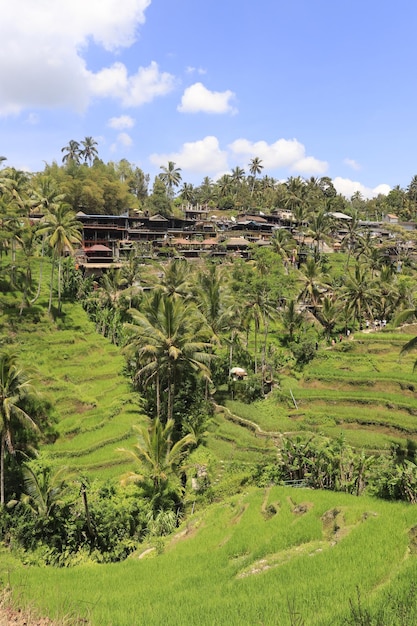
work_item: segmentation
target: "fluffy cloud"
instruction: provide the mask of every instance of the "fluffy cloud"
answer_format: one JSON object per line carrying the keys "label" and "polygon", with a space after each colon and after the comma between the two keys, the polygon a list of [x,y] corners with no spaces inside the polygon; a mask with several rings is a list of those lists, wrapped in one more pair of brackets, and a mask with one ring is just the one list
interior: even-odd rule
{"label": "fluffy cloud", "polygon": [[[16,0],[3,6],[0,24],[0,115],[16,114],[26,108],[45,108],[70,107],[79,110],[84,110],[94,96],[117,96],[116,89],[121,87],[120,98],[125,106],[137,106],[167,92],[172,87],[172,77],[159,71],[155,63],[146,68],[139,68],[136,74],[129,76],[126,68],[120,63],[94,74],[87,66],[84,56],[91,41],[110,52],[132,45],[136,39],[138,26],[145,22],[145,11],[151,0],[75,0],[38,0]],[[142,96],[138,93],[141,89],[145,90]]]}
{"label": "fluffy cloud", "polygon": [[230,150],[238,157],[243,157],[245,162],[254,157],[258,157],[262,160],[264,168],[269,169],[289,168],[292,170],[301,174],[324,174],[328,168],[327,162],[321,161],[313,157],[305,157],[305,146],[295,139],[290,140],[284,139],[279,139],[271,145],[264,141],[251,142],[246,139],[238,139],[229,145]]}
{"label": "fluffy cloud", "polygon": [[150,161],[156,166],[160,166],[170,161],[175,162],[177,167],[193,172],[205,174],[216,174],[228,170],[227,152],[220,149],[219,142],[217,138],[213,136],[208,136],[203,139],[198,141],[184,143],[182,148],[178,153],[164,154],[151,154]]}
{"label": "fluffy cloud", "polygon": [[91,74],[91,88],[94,95],[101,97],[110,97],[119,99],[123,106],[130,107],[140,106],[145,103],[151,102],[156,96],[164,95],[173,89],[174,83],[174,77],[166,72],[160,72],[157,64],[153,62],[146,68],[140,67],[135,75],[129,76],[126,68],[124,64],[118,62],[94,75]]}
{"label": "fluffy cloud", "polygon": [[181,104],[176,109],[183,113],[196,113],[200,112],[212,114],[237,113],[237,109],[232,106],[230,102],[236,96],[233,92],[229,90],[222,92],[210,91],[200,82],[198,82],[185,89],[181,100]]}
{"label": "fluffy cloud", "polygon": [[133,128],[135,124],[135,120],[127,115],[122,115],[122,116],[110,118],[108,122],[108,126],[116,130],[120,130]]}
{"label": "fluffy cloud", "polygon": [[344,163],[354,170],[358,171],[359,170],[361,169],[360,165],[353,159],[347,158],[345,160],[344,158]]}
{"label": "fluffy cloud", "polygon": [[128,133],[122,132],[117,135],[116,141],[110,147],[110,152],[113,153],[119,152],[122,148],[124,150],[129,148],[133,145],[133,141],[131,137]]}
{"label": "fluffy cloud", "polygon": [[373,188],[369,188],[359,182],[339,177],[335,177],[333,181],[334,186],[338,192],[349,199],[355,193],[359,191],[365,199],[369,199],[375,197],[380,194],[387,195],[391,189],[389,185],[385,184],[381,184]]}

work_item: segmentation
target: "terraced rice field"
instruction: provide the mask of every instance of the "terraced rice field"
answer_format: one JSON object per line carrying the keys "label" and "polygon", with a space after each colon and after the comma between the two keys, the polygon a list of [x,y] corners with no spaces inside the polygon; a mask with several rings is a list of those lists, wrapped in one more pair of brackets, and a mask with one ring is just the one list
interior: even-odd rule
{"label": "terraced rice field", "polygon": [[393,445],[406,445],[407,440],[417,443],[417,374],[412,370],[417,354],[400,355],[401,348],[414,335],[388,332],[359,333],[351,340],[345,340],[332,347],[320,349],[315,359],[307,366],[299,377],[283,375],[279,386],[266,401],[258,402],[250,406],[228,401],[227,405],[233,413],[254,421],[266,431],[296,432],[307,431],[333,436],[344,435],[347,442],[356,447],[374,450],[383,450]]}

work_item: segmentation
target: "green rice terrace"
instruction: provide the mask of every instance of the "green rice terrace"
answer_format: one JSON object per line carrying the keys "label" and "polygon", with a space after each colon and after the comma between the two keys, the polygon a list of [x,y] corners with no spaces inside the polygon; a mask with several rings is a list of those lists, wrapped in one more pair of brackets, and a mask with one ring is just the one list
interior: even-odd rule
{"label": "green rice terrace", "polygon": [[[227,393],[219,389],[216,412],[209,423],[205,447],[192,452],[189,463],[208,465],[212,481],[211,497],[203,499],[187,494],[186,519],[172,534],[160,539],[148,539],[119,564],[80,564],[66,569],[22,564],[7,550],[2,551],[1,580],[11,586],[15,602],[68,623],[87,623],[103,626],[130,626],[134,624],[264,625],[413,624],[417,622],[417,590],[411,582],[417,576],[417,519],[413,504],[385,502],[371,497],[284,486],[252,487],[247,468],[276,461],[281,436],[315,434],[336,438],[342,434],[349,445],[369,452],[386,454],[393,444],[405,447],[417,439],[417,404],[412,356],[400,357],[401,348],[411,335],[387,331],[376,333],[355,333],[354,337],[330,347],[323,345],[314,359],[296,376],[283,372],[277,387],[264,399],[249,404],[230,400]],[[34,333],[32,325],[22,320],[18,334],[23,362],[39,372],[43,394],[52,402],[57,417],[55,440],[42,445],[42,451],[56,467],[67,465],[89,476],[89,480],[117,480],[131,468],[130,460],[119,450],[133,445],[137,438],[132,425],[145,422],[137,394],[133,392],[123,372],[126,363],[119,349],[97,333],[79,305],[65,306],[63,318],[53,326],[41,319]]]}

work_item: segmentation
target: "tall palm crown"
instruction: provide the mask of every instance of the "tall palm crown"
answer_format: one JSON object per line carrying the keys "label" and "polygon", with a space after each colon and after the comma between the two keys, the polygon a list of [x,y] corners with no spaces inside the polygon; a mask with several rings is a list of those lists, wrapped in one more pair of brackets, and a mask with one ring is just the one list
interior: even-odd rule
{"label": "tall palm crown", "polygon": [[157,398],[157,414],[160,415],[161,407],[161,396],[166,393],[167,419],[173,418],[174,399],[183,372],[188,369],[210,380],[209,362],[211,345],[208,341],[209,333],[205,321],[193,303],[186,303],[180,298],[174,298],[158,290],[142,303],[141,311],[131,309],[132,323],[125,325],[130,334],[126,348],[137,360],[136,379],[146,385],[154,384]]}
{"label": "tall palm crown", "polygon": [[65,153],[61,162],[69,164],[70,162],[74,162],[78,164],[80,163],[81,150],[79,142],[74,140],[70,140],[67,146],[63,147],[60,151]]}
{"label": "tall palm crown", "polygon": [[178,470],[188,447],[196,442],[191,433],[174,443],[173,436],[175,424],[173,420],[169,420],[164,424],[156,417],[149,426],[140,429],[140,439],[132,451],[124,449],[119,450],[129,454],[135,461],[139,461],[141,468],[145,470],[145,477],[132,472],[127,477],[130,482],[137,482],[145,487],[147,479],[151,481],[152,487],[152,498],[153,504],[163,504],[162,498],[169,489],[174,492],[180,490],[180,482],[178,478]]}
{"label": "tall palm crown", "polygon": [[96,147],[98,144],[93,138],[89,136],[84,139],[81,143],[83,147],[80,152],[80,155],[84,158],[84,162],[91,164],[94,159],[98,154],[98,151]]}
{"label": "tall palm crown", "polygon": [[176,168],[175,165],[176,165],[173,161],[169,161],[167,167],[161,165],[162,172],[159,176],[166,186],[170,197],[173,197],[173,188],[178,187],[182,179],[181,174],[181,168]]}
{"label": "tall palm crown", "polygon": [[62,257],[67,249],[72,252],[74,244],[81,242],[82,238],[82,224],[76,218],[74,213],[69,206],[63,203],[58,203],[56,207],[45,215],[42,219],[39,234],[44,234],[53,252],[53,257],[51,281],[49,305],[49,311],[51,310],[52,302],[52,295],[54,268],[55,262],[58,258],[58,306],[60,309],[61,299],[61,275]]}

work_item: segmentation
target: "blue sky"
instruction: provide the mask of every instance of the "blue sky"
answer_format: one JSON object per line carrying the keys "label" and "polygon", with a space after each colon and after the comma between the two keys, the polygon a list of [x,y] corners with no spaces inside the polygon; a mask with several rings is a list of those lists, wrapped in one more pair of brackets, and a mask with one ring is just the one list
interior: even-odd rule
{"label": "blue sky", "polygon": [[248,171],[248,163],[255,155],[263,160],[263,173],[282,181],[291,176],[331,176],[338,191],[349,197],[358,189],[367,198],[396,186],[406,187],[417,172],[415,48],[417,5],[413,0],[285,0],[105,0],[1,0],[0,31],[0,154],[7,157],[6,165],[33,171],[43,170],[44,163],[61,162],[61,149],[72,139],[80,141],[90,135],[98,142],[99,156],[105,161],[127,159],[153,177],[172,159],[181,170],[183,181],[200,184],[205,175],[215,179],[239,165]]}

